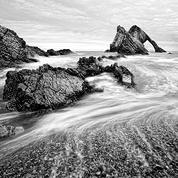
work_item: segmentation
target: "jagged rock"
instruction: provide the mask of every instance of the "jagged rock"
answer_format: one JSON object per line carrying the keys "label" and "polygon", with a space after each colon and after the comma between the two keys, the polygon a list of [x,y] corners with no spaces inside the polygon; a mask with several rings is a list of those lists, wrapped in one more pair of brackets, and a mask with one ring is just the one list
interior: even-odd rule
{"label": "jagged rock", "polygon": [[34,57],[37,56],[35,55],[42,56],[48,57],[48,53],[38,47],[34,46],[30,46],[26,45],[26,46],[25,50],[26,48],[26,53],[28,57]]}
{"label": "jagged rock", "polygon": [[0,68],[13,67],[24,62],[34,62],[34,60],[32,60],[29,58],[27,58],[26,51],[26,42],[21,38],[13,31],[9,29],[2,26],[0,26]]}
{"label": "jagged rock", "polygon": [[83,76],[83,78],[89,77],[90,76],[94,76],[102,73],[103,72],[103,68],[101,62],[95,57],[91,56],[88,58],[84,57],[80,58],[77,64],[78,64],[77,70],[79,71],[79,74]]}
{"label": "jagged rock", "polygon": [[155,50],[155,52],[166,52],[166,51],[158,46],[156,42],[149,37],[141,28],[135,25],[130,28],[129,32],[132,36],[138,40],[143,44],[147,41],[149,41],[151,43]]}
{"label": "jagged rock", "polygon": [[23,132],[24,131],[23,127],[17,127],[6,125],[8,126],[1,124],[0,125],[0,139],[9,137],[15,135],[16,135]]}
{"label": "jagged rock", "polygon": [[63,49],[55,51],[54,49],[49,49],[48,51],[47,49],[47,54],[50,56],[65,55],[72,53],[74,53],[69,49]]}
{"label": "jagged rock", "polygon": [[73,52],[69,49],[64,49],[56,51],[52,50],[54,49],[49,50],[46,52],[38,47],[26,45],[26,42],[21,38],[12,30],[9,29],[2,26],[0,26],[0,68],[15,67],[19,64],[23,63],[36,62],[37,62],[37,60],[33,58],[37,55],[40,56],[45,56],[45,57],[53,55],[66,55],[71,53]]}
{"label": "jagged rock", "polygon": [[[83,78],[84,79],[87,77],[94,76],[98,75],[104,72],[110,73],[114,75],[114,76],[117,80],[119,84],[125,85],[128,87],[135,87],[134,76],[126,67],[122,66],[118,66],[117,62],[112,65],[108,66],[103,66],[102,59],[101,57],[96,58],[96,57],[91,56],[88,58],[84,57],[80,58],[78,62],[78,66],[77,68],[72,70],[73,74],[77,75],[78,76]],[[125,76],[130,76],[131,80],[130,79],[130,83],[126,83],[123,81],[123,77]]]}
{"label": "jagged rock", "polygon": [[126,31],[123,27],[119,26],[117,28],[117,32],[113,42],[110,46],[110,51],[112,52],[116,52],[128,55],[139,54],[148,54],[148,52],[146,48],[145,48],[143,44],[148,40],[153,46],[155,50],[155,52],[165,52],[165,50],[164,50],[157,45],[155,41],[154,41],[141,29],[135,25],[130,28],[129,32]]}
{"label": "jagged rock", "polygon": [[7,77],[6,84],[4,90],[3,98],[5,101],[9,101],[10,105],[9,108],[14,108],[19,111],[34,111],[36,110],[52,108],[52,109],[60,107],[71,103],[81,96],[87,91],[92,90],[88,83],[83,80],[83,79],[73,75],[70,75],[65,69],[61,68],[54,68],[46,64],[36,70],[22,70],[18,72],[13,71],[7,73]]}
{"label": "jagged rock", "polygon": [[77,63],[77,68],[69,68],[67,69],[68,73],[71,73],[69,74],[77,76],[83,79],[87,78],[86,77],[99,75],[100,74],[103,72],[103,67],[100,60],[101,58],[96,59],[98,58],[91,56],[89,58],[85,57],[80,58],[78,62]]}
{"label": "jagged rock", "polygon": [[[4,87],[3,98],[4,101],[8,101],[7,107],[9,110],[26,111],[34,111],[42,109],[53,109],[61,107],[71,103],[75,101],[85,94],[97,91],[101,91],[96,88],[85,81],[85,78],[98,75],[104,72],[112,73],[119,83],[130,87],[135,85],[133,79],[133,74],[126,68],[122,66],[117,67],[117,64],[105,67],[102,64],[100,60],[92,56],[88,58],[83,57],[79,59],[78,63],[77,68],[70,68],[66,69],[58,67],[59,68],[54,68],[46,64],[40,67],[36,70],[28,70],[24,69],[18,72],[14,71],[9,71],[6,75],[6,83]],[[122,80],[124,75],[130,75],[132,79],[130,85]]]}
{"label": "jagged rock", "polygon": [[117,51],[118,53],[130,55],[135,54],[148,54],[148,52],[145,48],[141,42],[131,36],[123,27],[119,26],[117,28],[117,33],[112,44],[110,46],[110,50],[111,52],[115,52]]}
{"label": "jagged rock", "polygon": [[[120,84],[125,85],[130,88],[135,86],[136,85],[134,81],[134,76],[126,67],[122,66],[118,66],[117,62],[116,64],[115,62],[114,64],[110,66],[106,66],[104,69],[104,72],[113,73],[114,76]],[[130,83],[124,82],[123,77],[126,76],[130,76]]]}

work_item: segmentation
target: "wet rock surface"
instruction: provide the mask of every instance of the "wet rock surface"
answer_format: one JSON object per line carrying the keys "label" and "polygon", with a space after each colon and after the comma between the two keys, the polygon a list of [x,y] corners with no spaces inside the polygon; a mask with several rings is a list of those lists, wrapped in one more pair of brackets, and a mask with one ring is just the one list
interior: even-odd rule
{"label": "wet rock surface", "polygon": [[76,100],[84,94],[90,88],[87,82],[80,78],[67,73],[65,69],[61,68],[54,68],[48,65],[44,65],[37,70],[22,70],[18,72],[8,72],[7,75],[6,85],[4,88],[4,92],[3,99],[10,101],[7,107],[12,110],[14,109],[20,111],[33,111],[42,109],[57,108],[71,103]]}
{"label": "wet rock surface", "polygon": [[[114,65],[103,67],[101,60],[103,59],[92,57],[86,58],[84,57],[79,59],[78,63],[77,68],[68,68],[66,69],[58,67],[59,68],[54,68],[46,64],[40,67],[36,70],[28,70],[24,69],[18,72],[14,71],[9,71],[6,76],[7,77],[5,87],[4,85],[3,100],[8,102],[7,109],[11,110],[24,111],[34,111],[42,109],[53,109],[61,107],[71,103],[75,101],[79,98],[85,94],[93,92],[98,90],[96,89],[84,80],[88,77],[95,76],[105,72],[111,73],[117,80],[119,84],[125,85],[128,87],[133,87],[135,86],[133,74],[129,70],[123,66],[118,66],[116,62]],[[123,80],[124,75],[131,76],[131,82],[126,84]]]}
{"label": "wet rock surface", "polygon": [[117,51],[119,53],[128,55],[141,54],[148,54],[148,52],[146,48],[145,48],[143,44],[147,41],[148,41],[151,43],[155,50],[155,52],[166,52],[166,51],[159,47],[156,42],[149,37],[142,29],[135,25],[133,26],[132,26],[128,32],[122,27],[120,26],[117,27],[117,32],[115,37],[111,45],[110,46],[110,50],[111,52],[115,52]]}
{"label": "wet rock surface", "polygon": [[23,132],[24,131],[23,127],[16,127],[8,125],[5,125],[0,123],[0,139],[2,139],[16,135]]}

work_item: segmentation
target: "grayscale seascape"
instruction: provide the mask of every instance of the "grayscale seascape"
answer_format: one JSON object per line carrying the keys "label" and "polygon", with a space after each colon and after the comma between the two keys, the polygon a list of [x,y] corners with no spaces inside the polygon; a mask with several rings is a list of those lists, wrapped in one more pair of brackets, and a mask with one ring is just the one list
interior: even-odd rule
{"label": "grayscale seascape", "polygon": [[[84,18],[79,12],[83,12],[82,7],[91,7],[91,2],[82,0],[81,4],[74,1],[75,3],[52,1],[47,12],[54,13],[58,10],[55,6],[63,4],[63,16],[56,15],[61,21],[61,29],[52,23],[56,20],[52,15],[44,20],[44,9],[50,4],[49,0],[38,3],[32,0],[18,0],[8,1],[0,0],[0,35],[0,178],[13,178],[17,177],[32,178],[125,178],[178,178],[178,45],[176,33],[178,28],[177,24],[170,23],[171,19],[178,18],[178,3],[174,0],[157,3],[153,0],[149,0],[145,2],[135,0],[126,10],[127,4],[123,2],[123,12],[134,6],[137,10],[129,13],[135,15],[127,24],[122,14],[118,21],[112,18],[112,26],[107,28],[108,23],[103,28],[103,32],[100,28],[99,15],[94,10],[92,15],[85,14],[88,18],[93,18],[98,31],[94,37],[95,29],[88,25],[90,31],[86,31],[85,23],[82,18],[78,19],[78,13]],[[96,2],[98,8],[104,8],[119,7],[122,3],[118,4],[114,0],[110,2],[102,1]],[[147,14],[142,18],[142,11],[136,12],[144,4],[151,8],[155,2],[155,10],[150,10],[153,14]],[[32,32],[24,27],[31,21],[42,23],[38,26],[31,25]],[[16,17],[17,10],[21,4],[23,8],[19,10],[19,14],[26,14],[25,19]],[[65,23],[71,22],[72,18],[77,23],[68,27]],[[7,3],[10,16],[5,19]],[[37,14],[30,15],[26,12],[40,12],[37,20]],[[150,24],[153,20],[153,26],[145,25],[145,18]],[[163,27],[164,19],[169,17],[167,24]],[[44,24],[49,26],[46,30],[42,28]],[[102,41],[99,36],[104,37],[106,32],[106,38]],[[155,21],[156,16],[161,22]],[[34,9],[36,4],[40,9]],[[113,32],[108,35],[110,28]],[[159,8],[161,3],[164,9]],[[28,9],[33,6],[33,11]],[[72,9],[75,17],[72,17]],[[13,14],[17,21],[13,20]],[[54,31],[50,29],[54,26]],[[38,29],[38,33],[33,32]],[[22,25],[27,19],[26,24]],[[14,6],[14,10],[10,10]]]}

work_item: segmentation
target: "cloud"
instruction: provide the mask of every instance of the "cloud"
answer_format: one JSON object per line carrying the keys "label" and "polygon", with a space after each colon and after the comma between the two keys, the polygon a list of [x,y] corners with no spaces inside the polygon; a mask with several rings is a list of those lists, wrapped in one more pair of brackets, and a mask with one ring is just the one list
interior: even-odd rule
{"label": "cloud", "polygon": [[178,16],[178,4],[177,0],[149,0],[145,1],[141,0],[97,0],[47,0],[0,0],[0,24],[13,29],[30,43],[34,43],[36,41],[41,43],[49,41],[50,43],[55,42],[65,43],[66,41],[69,43],[86,43],[87,45],[102,44],[105,42],[109,44],[112,41],[116,31],[116,26],[120,24],[127,29],[134,24],[138,25],[142,28],[156,40],[159,41],[178,41],[177,33],[178,23],[177,24]]}

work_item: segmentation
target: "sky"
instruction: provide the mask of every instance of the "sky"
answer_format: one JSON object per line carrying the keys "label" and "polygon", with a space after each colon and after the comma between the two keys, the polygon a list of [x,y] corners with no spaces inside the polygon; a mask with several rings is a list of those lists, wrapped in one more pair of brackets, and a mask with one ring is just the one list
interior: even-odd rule
{"label": "sky", "polygon": [[0,24],[13,30],[30,45],[38,46],[44,49],[52,48],[56,49],[67,48],[74,50],[104,50],[108,48],[110,43],[112,42],[115,35],[117,26],[120,25],[124,27],[128,30],[131,26],[136,24],[140,27],[151,37],[167,50],[176,50],[176,46],[178,46],[178,0],[0,0]]}

